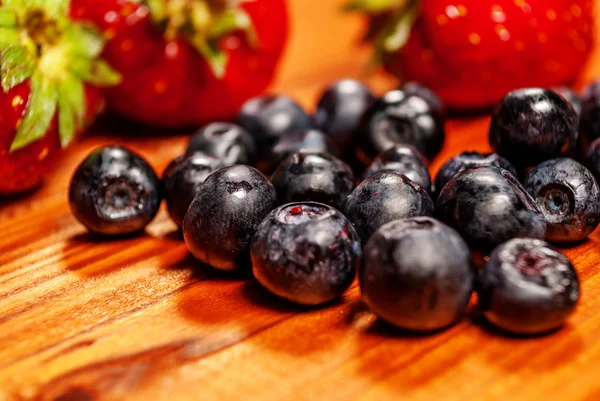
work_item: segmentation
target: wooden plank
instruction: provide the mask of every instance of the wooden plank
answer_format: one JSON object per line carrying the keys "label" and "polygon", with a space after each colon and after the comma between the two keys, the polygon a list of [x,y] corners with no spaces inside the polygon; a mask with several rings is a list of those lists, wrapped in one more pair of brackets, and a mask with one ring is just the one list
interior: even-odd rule
{"label": "wooden plank", "polygon": [[[458,325],[442,333],[421,337],[407,336],[377,321],[360,301],[356,285],[342,299],[322,308],[305,309],[284,303],[267,294],[254,281],[228,276],[200,266],[191,258],[164,209],[141,237],[118,241],[97,241],[69,214],[66,193],[71,172],[92,148],[111,143],[121,143],[145,155],[159,172],[185,148],[186,135],[161,136],[115,121],[100,125],[65,154],[45,186],[31,196],[3,200],[0,209],[0,400],[230,400],[311,400],[315,399],[372,400],[504,400],[600,400],[600,386],[595,369],[600,359],[600,343],[595,340],[600,321],[600,290],[598,232],[587,242],[565,250],[581,275],[583,292],[581,304],[567,327],[551,336],[531,339],[512,339],[489,332],[475,309]],[[342,76],[360,77],[369,49],[354,46],[362,25],[359,18],[339,16],[340,1],[304,0],[289,2],[294,19],[292,40],[279,75],[271,91],[289,93],[310,109],[323,85]],[[449,121],[443,154],[431,165],[434,172],[444,160],[461,150],[487,150],[487,116]],[[396,85],[393,78],[377,75],[367,80],[379,93]],[[600,71],[600,52],[596,52],[582,81],[587,81]]]}

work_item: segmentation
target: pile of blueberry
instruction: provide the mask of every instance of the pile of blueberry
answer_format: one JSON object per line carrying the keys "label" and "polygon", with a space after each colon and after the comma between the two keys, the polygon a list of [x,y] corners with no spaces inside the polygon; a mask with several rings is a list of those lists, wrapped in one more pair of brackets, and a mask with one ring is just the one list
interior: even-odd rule
{"label": "pile of blueberry", "polygon": [[[600,223],[600,140],[588,143],[600,136],[600,85],[591,86],[580,99],[568,90],[523,89],[508,93],[495,110],[489,130],[489,142],[496,153],[463,152],[447,161],[432,182],[427,166],[443,147],[445,110],[434,92],[411,82],[378,98],[357,81],[343,80],[325,90],[312,117],[287,96],[265,96],[249,100],[241,109],[237,124],[216,122],[203,127],[191,139],[186,154],[175,159],[164,172],[162,182],[144,158],[122,147],[110,146],[92,152],[73,175],[69,196],[73,215],[91,231],[105,235],[123,235],[141,231],[155,217],[164,196],[172,220],[182,228],[187,247],[197,259],[221,271],[252,270],[254,277],[268,290],[282,298],[304,305],[320,305],[342,295],[358,274],[363,300],[380,318],[402,329],[422,332],[443,329],[461,320],[475,288],[479,305],[488,321],[504,331],[520,334],[540,334],[558,328],[573,311],[579,298],[579,278],[569,259],[546,242],[569,243],[584,240]],[[574,160],[588,147],[585,166]]]}

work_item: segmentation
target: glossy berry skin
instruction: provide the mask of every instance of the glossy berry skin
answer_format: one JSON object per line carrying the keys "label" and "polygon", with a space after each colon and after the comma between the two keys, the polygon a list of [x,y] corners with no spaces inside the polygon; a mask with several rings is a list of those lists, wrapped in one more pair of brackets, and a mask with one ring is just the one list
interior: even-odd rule
{"label": "glossy berry skin", "polygon": [[183,230],[185,242],[192,255],[202,262],[219,270],[230,271],[249,268],[250,264],[249,251],[251,240],[261,222],[275,206],[276,195],[273,187],[264,175],[252,167],[240,165],[221,168],[207,178],[192,202],[184,219]]}
{"label": "glossy berry skin", "polygon": [[190,205],[202,184],[211,173],[224,166],[223,162],[216,157],[210,154],[202,152],[196,152],[191,154],[178,157],[172,161],[164,171],[162,180],[164,192],[170,217],[180,228],[183,224],[183,221]]}
{"label": "glossy berry skin", "polygon": [[284,0],[263,0],[244,2],[240,6],[251,19],[259,44],[253,47],[244,33],[233,33],[220,38],[219,45],[228,58],[223,77],[218,78],[205,59],[185,38],[178,36],[169,41],[158,26],[153,22],[147,6],[141,2],[117,0],[72,0],[72,15],[76,18],[92,22],[109,38],[103,56],[123,77],[122,85],[106,91],[109,106],[121,114],[135,120],[152,126],[169,128],[195,126],[211,121],[228,119],[235,116],[240,107],[246,100],[263,92],[272,80],[287,40],[288,28],[287,7]]}
{"label": "glossy berry skin", "polygon": [[427,217],[416,217],[402,220],[396,220],[383,226],[373,235],[364,248],[363,260],[358,274],[363,301],[382,319],[402,329],[424,332],[438,330],[456,323],[463,315],[472,293],[474,277],[469,247],[456,231],[434,219]]}
{"label": "glossy berry skin", "polygon": [[325,89],[318,102],[316,111],[314,115],[314,126],[326,133],[337,146],[337,147],[343,151],[349,146],[358,128],[361,118],[365,112],[375,100],[375,98],[369,88],[357,81],[349,79],[344,79],[333,84]]}
{"label": "glossy berry skin", "polygon": [[296,153],[284,160],[273,173],[271,180],[277,192],[278,204],[301,201],[313,201],[327,204],[336,208],[342,210],[346,198],[355,186],[353,171],[345,163],[333,156],[323,153]]}
{"label": "glossy berry skin", "polygon": [[396,145],[377,156],[373,162],[368,168],[364,174],[365,179],[374,175],[380,172],[387,171],[396,172],[402,174],[423,188],[426,192],[431,193],[431,179],[427,167],[427,163],[419,151],[409,145]]}
{"label": "glossy berry skin", "polygon": [[442,117],[426,100],[414,95],[407,95],[402,91],[396,90],[387,93],[372,106],[364,115],[355,144],[357,158],[366,165],[370,164],[378,154],[398,144],[412,145],[430,160],[438,154],[443,145],[445,137],[444,122]]}
{"label": "glossy berry skin", "polygon": [[150,165],[139,155],[125,148],[118,146],[107,146],[91,152],[76,170],[71,180],[69,190],[69,204],[74,217],[91,232],[106,235],[124,235],[141,231],[152,221],[158,212],[161,200],[160,180]]}
{"label": "glossy berry skin", "polygon": [[383,225],[394,220],[418,216],[432,216],[434,209],[434,204],[427,192],[404,175],[394,172],[380,172],[364,180],[347,198],[344,209],[345,214],[355,227],[361,238],[362,242],[366,243],[373,233]]}
{"label": "glossy berry skin", "polygon": [[582,101],[581,124],[581,132],[582,134],[588,142],[594,141],[600,137],[600,81],[596,81],[584,89],[581,97]]}
{"label": "glossy berry skin", "polygon": [[546,230],[546,222],[541,212],[534,201],[512,174],[501,168],[491,166],[489,167],[477,167],[462,171],[452,178],[443,189],[438,197],[434,216],[458,231],[474,251],[490,252],[499,244],[515,237],[543,238]]}
{"label": "glossy berry skin", "polygon": [[584,164],[590,171],[594,176],[597,182],[600,182],[600,138],[592,142],[585,156]]}
{"label": "glossy berry skin", "polygon": [[435,183],[436,192],[439,193],[444,187],[455,175],[464,170],[470,168],[482,166],[494,166],[502,168],[510,172],[513,176],[517,177],[517,172],[510,162],[504,158],[494,153],[483,154],[485,153],[466,151],[468,152],[463,152],[451,158],[441,167],[436,176]]}
{"label": "glossy berry skin", "polygon": [[287,204],[272,211],[260,225],[254,237],[251,248],[252,268],[254,276],[266,289],[278,296],[293,302],[305,305],[318,305],[339,297],[353,283],[360,260],[361,251],[359,238],[348,220],[338,211],[327,205],[309,202]]}
{"label": "glossy berry skin", "polygon": [[413,81],[403,82],[399,89],[409,96],[413,95],[421,98],[427,101],[435,112],[443,115],[445,112],[443,104],[437,94],[427,87],[417,82]]}
{"label": "glossy berry skin", "polygon": [[573,312],[578,301],[580,292],[577,273],[568,258],[545,242],[537,239],[520,238],[508,241],[495,249],[479,274],[477,290],[480,308],[489,322],[501,329],[514,334],[527,335],[541,334],[559,328]]}
{"label": "glossy berry skin", "polygon": [[574,90],[569,87],[565,86],[553,87],[552,90],[560,95],[568,101],[571,105],[575,111],[579,119],[581,117],[582,109],[582,99]]}
{"label": "glossy berry skin", "polygon": [[[421,11],[405,46],[384,56],[384,65],[387,71],[404,79],[420,82],[435,91],[449,110],[467,110],[491,108],[509,91],[530,86],[549,87],[573,82],[580,73],[594,46],[594,2],[590,0],[529,0],[525,1],[499,0],[492,2],[469,0],[458,2],[451,0],[420,0]],[[529,65],[536,68],[522,68]]]}
{"label": "glossy berry skin", "polygon": [[192,154],[199,151],[211,154],[222,160],[223,164],[227,166],[237,164],[255,165],[257,154],[256,146],[251,136],[241,127],[235,124],[223,122],[214,122],[203,127],[196,132],[192,137],[189,142],[186,154]]}
{"label": "glossy berry skin", "polygon": [[535,167],[528,173],[523,182],[525,188],[533,198],[546,219],[547,225],[545,239],[552,242],[575,242],[587,238],[597,227],[600,222],[600,189],[591,172],[581,164],[569,158],[560,158],[547,161]]}
{"label": "glossy berry skin", "polygon": [[493,114],[489,134],[490,144],[497,154],[506,158],[517,167],[529,167],[546,160],[567,154],[576,145],[578,134],[578,117],[571,104],[561,96],[551,90],[531,88],[514,91],[506,95],[499,104]]}
{"label": "glossy berry skin", "polygon": [[242,107],[238,116],[238,123],[246,129],[254,138],[259,150],[265,147],[270,147],[282,137],[291,134],[305,131],[311,128],[312,124],[311,118],[298,103],[286,96],[280,95],[276,96],[268,95],[264,95],[248,100]]}
{"label": "glossy berry skin", "polygon": [[303,152],[308,153],[328,153],[334,155],[338,155],[337,148],[323,132],[314,129],[287,135],[281,138],[274,144],[269,153],[269,163],[271,172],[275,170],[280,163],[288,157],[295,153]]}

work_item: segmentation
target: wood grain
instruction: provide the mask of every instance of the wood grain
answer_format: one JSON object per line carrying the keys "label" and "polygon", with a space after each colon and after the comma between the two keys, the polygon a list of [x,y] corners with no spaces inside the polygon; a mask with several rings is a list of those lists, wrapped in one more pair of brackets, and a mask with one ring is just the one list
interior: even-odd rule
{"label": "wood grain", "polygon": [[[185,147],[186,135],[158,136],[120,122],[100,125],[67,153],[45,186],[31,196],[4,200],[0,205],[0,400],[80,401],[129,400],[389,400],[600,400],[600,382],[595,369],[600,361],[600,343],[596,339],[600,324],[599,233],[583,244],[565,250],[581,275],[583,292],[580,307],[565,328],[550,336],[530,339],[505,338],[488,330],[475,309],[459,324],[445,332],[423,337],[412,337],[382,324],[362,305],[355,285],[342,299],[323,308],[303,309],[274,299],[251,280],[220,274],[194,263],[164,209],[142,236],[119,241],[97,241],[70,216],[65,196],[70,174],[91,148],[110,143],[122,143],[145,155],[159,172]],[[359,18],[338,16],[340,0],[293,0],[289,2],[294,18],[294,33],[282,68],[272,91],[290,93],[310,109],[322,85],[341,76],[360,77],[369,50],[355,46],[362,26]],[[431,170],[460,149],[486,150],[487,116],[449,121],[447,144]],[[367,79],[378,92],[396,85],[393,79],[378,75]],[[600,52],[593,57],[582,83],[600,72]]]}

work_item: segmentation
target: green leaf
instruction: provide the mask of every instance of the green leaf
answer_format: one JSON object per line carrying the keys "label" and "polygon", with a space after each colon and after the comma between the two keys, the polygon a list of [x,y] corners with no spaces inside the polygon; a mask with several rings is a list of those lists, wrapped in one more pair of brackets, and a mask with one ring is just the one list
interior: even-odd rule
{"label": "green leaf", "polygon": [[86,82],[90,83],[95,86],[104,87],[113,86],[119,84],[121,81],[121,75],[106,62],[100,59],[94,60],[83,58],[80,58],[73,60],[71,69],[74,75]]}
{"label": "green leaf", "polygon": [[253,46],[257,44],[258,40],[251,18],[246,12],[241,9],[228,9],[216,20],[210,28],[208,35],[211,38],[217,39],[237,31],[243,31],[245,34],[249,43]]}
{"label": "green leaf", "polygon": [[22,46],[9,46],[0,53],[0,70],[2,89],[6,92],[25,81],[27,78],[31,77],[35,69],[35,65],[31,58],[30,54]]}
{"label": "green leaf", "polygon": [[83,82],[72,75],[63,80],[57,87],[58,109],[58,120],[59,134],[62,148],[66,147],[72,140],[76,131],[82,127],[84,123],[85,109],[85,92]]}
{"label": "green leaf", "polygon": [[9,9],[0,7],[0,27],[4,27],[8,28],[12,27],[16,27],[17,21],[16,15],[14,11]]}
{"label": "green leaf", "polygon": [[9,150],[12,152],[22,148],[43,137],[46,133],[51,123],[56,111],[57,105],[57,93],[55,85],[51,81],[46,79],[36,71],[31,78],[31,92],[29,101],[27,105],[25,115],[18,128],[14,139]]}
{"label": "green leaf", "polygon": [[86,24],[78,24],[70,26],[70,27],[65,34],[65,40],[71,48],[72,54],[76,57],[82,57],[95,58],[99,57],[103,49],[105,41],[103,37],[100,33],[94,26]]}
{"label": "green leaf", "polygon": [[192,37],[190,39],[193,45],[208,63],[215,76],[220,79],[224,76],[228,58],[226,54],[219,48],[216,41],[196,40]]}
{"label": "green leaf", "polygon": [[70,0],[31,0],[33,1],[41,6],[41,8],[47,12],[49,16],[55,18],[60,16],[64,16],[68,14],[70,4]]}
{"label": "green leaf", "polygon": [[377,14],[396,9],[405,7],[408,0],[351,0],[342,8],[346,11],[361,11],[370,14]]}
{"label": "green leaf", "polygon": [[20,46],[20,33],[15,28],[0,27],[0,52],[6,49],[11,46]]}

